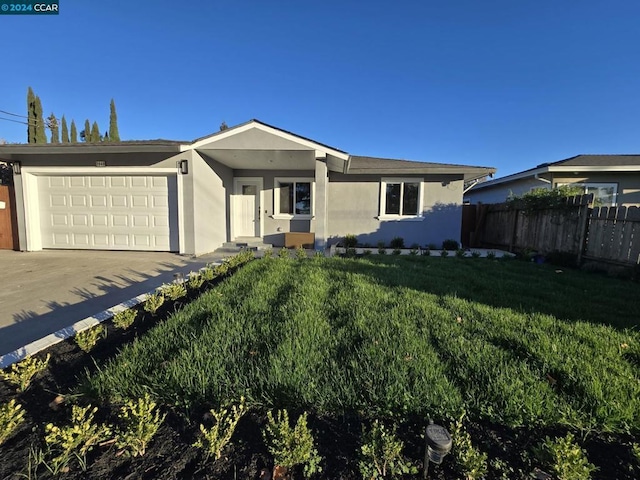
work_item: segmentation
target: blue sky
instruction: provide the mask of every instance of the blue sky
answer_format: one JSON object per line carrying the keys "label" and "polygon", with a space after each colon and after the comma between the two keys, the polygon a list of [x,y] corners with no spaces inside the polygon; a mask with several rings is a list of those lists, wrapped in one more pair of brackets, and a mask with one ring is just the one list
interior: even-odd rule
{"label": "blue sky", "polygon": [[[60,16],[0,16],[1,71],[0,78],[0,110],[26,115],[26,92],[29,85],[41,97],[46,117],[51,112],[82,125],[85,118],[98,121],[102,131],[108,129],[109,101],[115,98],[122,139],[166,138],[188,141],[216,131],[223,120],[230,126],[255,118],[355,154],[497,167],[499,176],[582,153],[640,153],[640,2],[636,0],[522,0],[308,1],[122,1],[96,2],[60,0]],[[0,137],[12,142],[26,142],[26,126],[0,120]]]}

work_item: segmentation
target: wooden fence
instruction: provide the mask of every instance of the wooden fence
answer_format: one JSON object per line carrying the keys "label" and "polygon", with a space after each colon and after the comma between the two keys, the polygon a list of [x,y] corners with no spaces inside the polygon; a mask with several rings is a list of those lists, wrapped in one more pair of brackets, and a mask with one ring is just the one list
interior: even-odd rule
{"label": "wooden fence", "polygon": [[629,265],[640,263],[640,209],[636,207],[611,207],[591,208],[592,194],[568,198],[560,207],[530,211],[509,204],[466,205],[467,212],[463,217],[463,238],[469,238],[467,246],[506,249],[510,251],[529,249],[544,253],[559,252],[575,255],[578,262],[585,258]]}

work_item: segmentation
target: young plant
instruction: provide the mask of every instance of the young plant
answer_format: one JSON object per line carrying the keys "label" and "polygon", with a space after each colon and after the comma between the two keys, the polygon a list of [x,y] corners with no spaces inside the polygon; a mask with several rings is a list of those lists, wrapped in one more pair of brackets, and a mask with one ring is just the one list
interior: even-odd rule
{"label": "young plant", "polygon": [[457,249],[455,254],[457,258],[464,258],[465,256],[465,250],[463,249]]}
{"label": "young plant", "polygon": [[404,239],[401,237],[397,236],[392,239],[390,243],[391,248],[396,249],[400,249],[404,248]]}
{"label": "young plant", "polygon": [[405,460],[402,454],[404,446],[403,442],[397,438],[395,431],[395,426],[391,429],[387,429],[384,425],[377,420],[375,420],[370,430],[364,434],[364,442],[361,448],[361,459],[359,463],[359,469],[364,480],[372,480],[397,478],[407,474],[418,474],[418,469]]}
{"label": "young plant", "polygon": [[447,257],[449,254],[449,252],[445,249],[444,249],[440,251],[440,256],[443,257]]}
{"label": "young plant", "polygon": [[200,271],[200,277],[201,277],[203,281],[210,281],[214,279],[215,278],[214,269],[208,266],[203,268]]}
{"label": "young plant", "polygon": [[24,420],[24,415],[25,413],[21,405],[17,403],[15,399],[11,399],[7,404],[0,406],[0,445],[1,445],[14,434],[17,429]]}
{"label": "young plant", "polygon": [[474,250],[471,254],[472,258],[478,258],[482,255],[479,252],[475,251]]}
{"label": "young plant", "polygon": [[214,268],[214,272],[216,276],[223,276],[227,274],[230,268],[229,264],[225,262],[223,262],[220,264],[215,266]]}
{"label": "young plant", "polygon": [[431,249],[427,247],[428,248],[424,248],[426,249],[421,250],[421,254],[424,256],[430,256],[431,254]]}
{"label": "young plant", "polygon": [[284,247],[280,249],[278,256],[281,258],[285,259],[289,258],[289,250],[286,248]]}
{"label": "young plant", "polygon": [[296,249],[296,254],[295,254],[297,259],[304,259],[308,258],[307,255],[306,250],[301,246]]}
{"label": "young plant", "polygon": [[491,251],[489,251],[486,256],[486,258],[491,260],[496,258],[496,256],[495,252]]}
{"label": "young plant", "polygon": [[126,309],[116,313],[113,317],[113,322],[116,327],[125,330],[131,326],[135,320],[137,315],[136,311],[132,309]]}
{"label": "young plant", "polygon": [[159,293],[149,294],[146,298],[144,308],[145,311],[154,315],[164,302],[164,297],[162,293],[158,292]]}
{"label": "young plant", "polygon": [[410,255],[418,255],[420,248],[420,246],[419,245],[414,243],[414,244],[411,245],[410,250]]}
{"label": "young plant", "polygon": [[210,412],[214,420],[214,424],[210,429],[201,424],[200,429],[202,436],[193,446],[202,448],[206,450],[207,456],[213,455],[216,460],[222,456],[222,452],[224,448],[229,442],[240,419],[248,410],[245,404],[245,398],[242,396],[238,405],[233,405],[231,409],[227,408],[222,408],[218,411],[212,409]]}
{"label": "young plant", "polygon": [[82,350],[87,353],[91,351],[95,346],[100,338],[106,336],[106,331],[103,325],[101,324],[96,326],[77,333],[76,333],[75,337],[75,341],[78,346]]}
{"label": "young plant", "polygon": [[397,248],[395,248],[392,253],[394,254],[392,255],[400,255],[401,253],[401,249]]}
{"label": "young plant", "polygon": [[193,272],[192,271],[189,275],[188,280],[188,285],[189,289],[193,290],[197,290],[201,288],[205,280],[201,274]]}
{"label": "young plant", "polygon": [[307,425],[307,413],[305,412],[299,417],[294,428],[290,427],[288,412],[284,410],[279,410],[275,417],[270,410],[267,414],[267,423],[262,433],[269,452],[273,455],[276,468],[280,466],[290,472],[295,465],[304,465],[304,476],[309,476],[322,471],[320,464],[322,459],[316,450],[312,433]]}
{"label": "young plant", "polygon": [[173,301],[174,301],[186,295],[187,291],[183,283],[171,283],[163,286],[161,290],[163,295]]}
{"label": "young plant", "polygon": [[535,451],[540,460],[549,465],[559,480],[589,480],[592,474],[597,468],[589,462],[585,452],[574,440],[573,434],[569,432],[566,436],[554,439],[546,437],[545,440]]}
{"label": "young plant", "polygon": [[344,238],[343,243],[344,247],[348,249],[349,248],[355,248],[357,245],[357,238],[355,235],[351,234],[347,234]]}
{"label": "young plant", "polygon": [[48,423],[45,428],[45,442],[47,446],[47,456],[53,456],[47,465],[54,475],[66,468],[75,457],[83,471],[87,469],[86,455],[97,445],[111,436],[111,427],[104,425],[100,425],[94,422],[94,416],[97,411],[97,407],[88,406],[84,408],[74,405],[72,409],[72,418],[71,425],[61,427]]}
{"label": "young plant", "polygon": [[487,454],[482,452],[473,446],[470,435],[466,430],[463,422],[466,412],[463,412],[459,418],[451,427],[453,444],[452,451],[459,470],[464,475],[466,480],[474,480],[483,478],[486,474],[488,469],[487,464]]}
{"label": "young plant", "polygon": [[47,354],[47,357],[41,361],[34,357],[28,357],[21,361],[12,365],[9,371],[0,371],[0,377],[6,381],[16,386],[18,392],[24,392],[28,387],[32,379],[47,368],[50,358],[50,354]]}
{"label": "young plant", "polygon": [[454,251],[459,249],[459,242],[454,239],[447,239],[442,242],[442,249],[445,250],[450,250]]}
{"label": "young plant", "polygon": [[263,257],[264,258],[272,258],[273,256],[273,248],[266,248],[268,249],[264,250]]}
{"label": "young plant", "polygon": [[150,397],[148,393],[144,397],[136,400],[130,400],[121,408],[118,417],[123,426],[117,430],[116,445],[126,453],[135,457],[140,456],[145,454],[147,446],[157,432],[167,414],[161,416],[160,412],[156,409],[157,405]]}
{"label": "young plant", "polygon": [[370,249],[364,249],[363,251],[363,255],[368,256],[370,256],[372,254],[372,250]]}

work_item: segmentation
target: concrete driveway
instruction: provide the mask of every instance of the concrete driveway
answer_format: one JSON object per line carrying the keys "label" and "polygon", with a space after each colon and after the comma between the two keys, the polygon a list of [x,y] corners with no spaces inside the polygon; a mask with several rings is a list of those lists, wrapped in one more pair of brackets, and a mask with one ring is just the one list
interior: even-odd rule
{"label": "concrete driveway", "polygon": [[33,252],[0,251],[0,356],[10,352],[63,328],[173,280],[175,273],[196,270],[208,263],[218,260],[222,257],[214,254],[194,259],[174,254],[158,252],[125,252],[49,250]]}

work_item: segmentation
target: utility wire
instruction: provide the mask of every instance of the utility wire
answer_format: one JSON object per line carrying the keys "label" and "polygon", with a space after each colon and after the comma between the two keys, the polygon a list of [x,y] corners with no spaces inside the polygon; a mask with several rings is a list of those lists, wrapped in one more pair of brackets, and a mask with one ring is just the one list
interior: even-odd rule
{"label": "utility wire", "polygon": [[37,126],[28,122],[17,120],[6,118],[0,117],[0,120],[10,121],[11,122],[18,123],[26,125]]}
{"label": "utility wire", "polygon": [[30,117],[26,116],[20,115],[9,112],[2,110],[0,110],[0,113],[8,115],[17,117],[26,118],[28,119]]}

